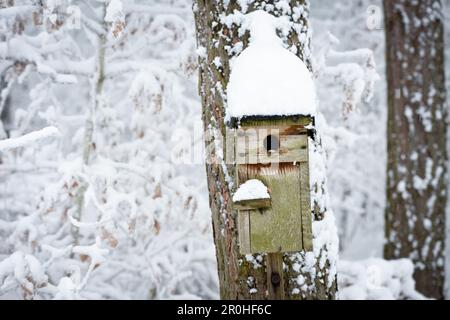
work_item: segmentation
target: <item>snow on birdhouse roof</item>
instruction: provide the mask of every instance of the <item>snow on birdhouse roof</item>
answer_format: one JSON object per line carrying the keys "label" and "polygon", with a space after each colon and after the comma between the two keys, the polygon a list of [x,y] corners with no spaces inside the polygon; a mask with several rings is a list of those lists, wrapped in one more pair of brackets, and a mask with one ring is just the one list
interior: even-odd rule
{"label": "snow on birdhouse roof", "polygon": [[314,116],[316,112],[316,99],[315,88],[311,73],[301,59],[291,52],[284,48],[281,40],[276,33],[277,18],[266,12],[259,10],[246,15],[245,22],[249,25],[250,35],[250,45],[232,62],[230,80],[227,88],[228,96],[227,119],[251,116],[281,116],[304,115]]}

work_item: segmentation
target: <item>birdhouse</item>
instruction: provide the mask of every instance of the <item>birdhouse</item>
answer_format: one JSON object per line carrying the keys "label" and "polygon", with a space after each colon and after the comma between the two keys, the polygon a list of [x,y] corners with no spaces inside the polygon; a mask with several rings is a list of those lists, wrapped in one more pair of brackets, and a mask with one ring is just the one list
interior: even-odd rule
{"label": "birdhouse", "polygon": [[246,15],[246,22],[250,32],[250,44],[232,63],[230,79],[227,89],[227,122],[232,130],[232,141],[238,188],[233,197],[233,203],[238,212],[238,231],[240,250],[242,254],[312,251],[312,223],[309,170],[309,135],[314,125],[314,116],[316,112],[315,89],[311,73],[301,59],[285,48],[276,31],[276,18],[265,12],[259,11]]}
{"label": "birdhouse", "polygon": [[238,231],[240,250],[242,254],[312,251],[312,224],[310,194],[308,139],[309,128],[313,123],[313,118],[306,116],[291,117],[282,118],[254,117],[240,119],[239,126],[235,127],[234,141],[237,182],[238,188],[233,198],[234,206],[238,211]]}

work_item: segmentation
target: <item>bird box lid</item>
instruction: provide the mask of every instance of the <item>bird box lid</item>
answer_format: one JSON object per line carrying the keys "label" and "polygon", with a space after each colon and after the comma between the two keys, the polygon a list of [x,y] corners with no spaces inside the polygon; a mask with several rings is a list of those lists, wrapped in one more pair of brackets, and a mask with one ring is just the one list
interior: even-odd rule
{"label": "bird box lid", "polygon": [[315,125],[315,117],[308,115],[275,116],[256,116],[234,117],[231,118],[228,123],[229,127],[236,129],[242,127],[260,127],[283,126],[301,126],[308,129],[312,129]]}

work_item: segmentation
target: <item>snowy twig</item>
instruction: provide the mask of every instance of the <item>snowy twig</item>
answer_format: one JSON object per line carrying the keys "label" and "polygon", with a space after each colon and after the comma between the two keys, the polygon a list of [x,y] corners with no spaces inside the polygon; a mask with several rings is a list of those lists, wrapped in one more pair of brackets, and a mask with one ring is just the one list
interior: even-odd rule
{"label": "snowy twig", "polygon": [[0,11],[0,17],[3,19],[9,18],[24,14],[27,14],[40,9],[39,8],[38,6],[30,5],[24,5],[22,6],[16,6],[5,8],[1,8]]}
{"label": "snowy twig", "polygon": [[36,131],[30,133],[25,135],[18,138],[5,139],[0,141],[0,151],[6,151],[4,150],[14,149],[28,145],[36,141],[49,137],[56,136],[60,134],[59,130],[55,127],[46,127],[46,128]]}
{"label": "snowy twig", "polygon": [[131,13],[141,13],[158,15],[159,14],[176,14],[182,16],[189,14],[191,14],[191,9],[189,8],[175,8],[170,6],[146,5],[142,5],[132,4],[130,5],[125,5],[125,6],[124,10],[126,14]]}

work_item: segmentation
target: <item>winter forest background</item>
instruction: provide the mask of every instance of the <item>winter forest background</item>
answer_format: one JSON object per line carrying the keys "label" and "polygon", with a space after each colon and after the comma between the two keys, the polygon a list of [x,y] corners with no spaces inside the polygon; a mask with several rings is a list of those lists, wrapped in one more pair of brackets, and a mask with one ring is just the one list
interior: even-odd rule
{"label": "winter forest background", "polygon": [[[202,152],[203,144],[200,99],[198,95],[198,57],[205,53],[196,46],[194,19],[191,0],[64,1],[0,0],[0,139],[16,138],[35,131],[32,135],[0,144],[0,299],[219,299],[216,261]],[[381,259],[383,251],[386,169],[386,122],[387,112],[384,38],[382,4],[380,0],[312,0],[310,9],[315,77],[321,110],[327,122],[323,135],[327,159],[330,202],[337,219],[340,244],[339,280],[340,299],[412,299],[423,298],[414,288],[412,263],[407,260],[389,262]],[[450,21],[450,0],[444,2],[445,23]],[[446,67],[447,87],[450,93],[450,69]],[[450,46],[446,44],[446,57],[450,62]],[[447,23],[446,41],[450,44],[450,31]],[[450,257],[450,245],[445,256]]]}

